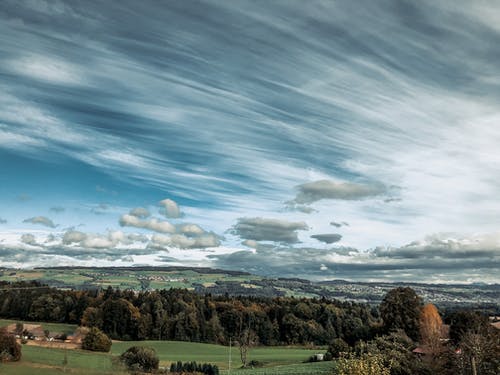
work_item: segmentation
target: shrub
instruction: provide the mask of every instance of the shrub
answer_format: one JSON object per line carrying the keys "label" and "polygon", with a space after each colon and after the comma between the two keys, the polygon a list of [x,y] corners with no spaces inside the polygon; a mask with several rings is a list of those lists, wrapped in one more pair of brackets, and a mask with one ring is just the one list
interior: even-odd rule
{"label": "shrub", "polygon": [[189,373],[200,373],[206,375],[219,375],[219,370],[217,365],[213,365],[208,363],[200,364],[195,363],[197,362],[184,362],[179,361],[171,364],[170,371],[172,373],[178,373],[182,374]]}
{"label": "shrub", "polygon": [[330,355],[329,356],[331,361],[331,358],[338,358],[342,355],[347,353],[351,350],[349,346],[344,340],[340,338],[335,338],[329,346],[327,351]]}
{"label": "shrub", "polygon": [[391,373],[390,368],[385,365],[382,357],[378,355],[365,354],[360,357],[343,357],[338,360],[337,371],[337,375],[390,375]]}
{"label": "shrub", "polygon": [[17,343],[16,338],[12,335],[7,333],[6,329],[2,328],[0,331],[0,362],[13,361],[19,361],[21,358],[21,345]]}
{"label": "shrub", "polygon": [[109,352],[111,347],[112,343],[111,339],[105,334],[97,328],[93,327],[88,332],[82,341],[82,349],[86,350],[104,352]]}
{"label": "shrub", "polygon": [[133,346],[120,355],[120,359],[125,365],[129,370],[136,371],[150,372],[153,370],[157,370],[159,365],[159,359],[154,348],[138,346]]}

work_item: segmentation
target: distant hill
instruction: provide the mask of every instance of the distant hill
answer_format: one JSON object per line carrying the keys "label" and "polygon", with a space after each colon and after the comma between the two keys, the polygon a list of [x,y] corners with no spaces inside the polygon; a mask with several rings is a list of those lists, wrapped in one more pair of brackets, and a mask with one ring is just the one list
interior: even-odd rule
{"label": "distant hill", "polygon": [[431,302],[443,308],[465,306],[477,307],[500,313],[500,285],[474,284],[456,284],[390,283],[355,282],[343,280],[335,280],[316,282],[299,278],[272,278],[255,275],[246,272],[198,267],[182,267],[178,266],[158,267],[145,266],[129,267],[41,267],[32,270],[0,268],[0,280],[8,281],[35,280],[53,287],[77,289],[101,289],[109,287],[134,290],[185,288],[201,294],[224,295],[239,295],[265,297],[287,296],[346,300],[374,304],[378,304],[390,289],[400,286],[409,286],[416,290],[427,302]]}

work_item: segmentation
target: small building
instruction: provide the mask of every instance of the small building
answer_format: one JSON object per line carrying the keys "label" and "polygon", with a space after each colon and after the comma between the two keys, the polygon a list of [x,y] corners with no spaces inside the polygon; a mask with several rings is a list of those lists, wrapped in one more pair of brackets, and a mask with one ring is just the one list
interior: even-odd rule
{"label": "small building", "polygon": [[324,359],[324,353],[315,353],[317,354],[313,354],[315,355],[313,356],[316,361],[323,361]]}

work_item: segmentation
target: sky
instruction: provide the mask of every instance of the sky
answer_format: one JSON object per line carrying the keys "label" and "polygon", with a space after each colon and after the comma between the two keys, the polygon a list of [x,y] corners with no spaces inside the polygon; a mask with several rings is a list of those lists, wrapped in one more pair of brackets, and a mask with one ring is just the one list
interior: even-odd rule
{"label": "sky", "polygon": [[4,0],[0,2],[0,267],[169,265],[202,266],[238,270],[274,277],[301,277],[314,280],[419,281],[434,283],[500,282],[500,71],[500,3],[492,1],[244,1],[88,1]]}

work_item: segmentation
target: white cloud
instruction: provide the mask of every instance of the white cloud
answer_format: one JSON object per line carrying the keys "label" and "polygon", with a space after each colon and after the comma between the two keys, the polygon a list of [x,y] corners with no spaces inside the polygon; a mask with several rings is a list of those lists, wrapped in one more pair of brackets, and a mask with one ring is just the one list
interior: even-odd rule
{"label": "white cloud", "polygon": [[151,214],[148,209],[147,209],[143,207],[135,207],[137,208],[133,208],[129,213],[130,215],[135,216],[142,219],[148,218]]}
{"label": "white cloud", "polygon": [[297,186],[299,192],[294,200],[295,203],[302,204],[309,204],[323,199],[346,200],[358,200],[376,196],[383,194],[387,190],[379,184],[362,184],[347,182],[337,182],[326,180],[320,180]]}
{"label": "white cloud", "polygon": [[304,222],[290,222],[285,220],[256,217],[258,218],[240,218],[236,224],[232,227],[232,232],[244,239],[259,241],[268,241],[292,243],[298,242],[297,230],[308,230],[307,224]]}
{"label": "white cloud", "polygon": [[86,238],[86,234],[82,232],[73,230],[72,230],[65,232],[62,239],[62,243],[64,244],[79,243],[85,240]]}
{"label": "white cloud", "polygon": [[56,226],[51,219],[48,218],[44,216],[38,216],[30,218],[23,220],[24,224],[25,223],[37,224],[52,228],[55,228]]}
{"label": "white cloud", "polygon": [[32,245],[36,245],[36,239],[34,235],[29,233],[26,233],[22,235],[20,241],[26,244]]}
{"label": "white cloud", "polygon": [[82,84],[84,80],[83,72],[76,66],[66,61],[57,59],[53,56],[49,57],[45,55],[36,55],[32,54],[24,56],[20,59],[13,60],[8,63],[11,70],[19,74],[28,76],[35,79],[45,81],[56,84],[73,85]]}
{"label": "white cloud", "polygon": [[164,215],[168,218],[178,218],[181,216],[180,209],[176,202],[172,200],[167,198],[159,202],[159,204],[162,208],[162,211]]}
{"label": "white cloud", "polygon": [[175,233],[176,229],[174,225],[166,221],[162,221],[155,218],[148,219],[146,220],[142,220],[135,216],[127,214],[121,216],[120,221],[119,220],[121,226],[129,226],[133,227],[146,229],[162,233]]}

